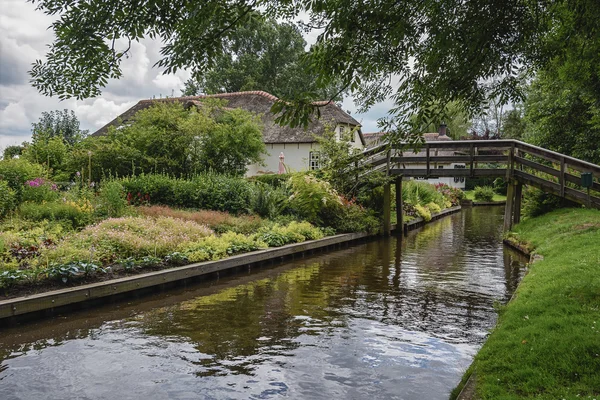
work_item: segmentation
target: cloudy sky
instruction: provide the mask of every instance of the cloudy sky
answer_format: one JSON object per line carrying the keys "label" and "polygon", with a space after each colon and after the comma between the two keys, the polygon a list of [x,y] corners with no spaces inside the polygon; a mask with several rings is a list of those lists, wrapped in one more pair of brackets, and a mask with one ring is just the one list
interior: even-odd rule
{"label": "cloudy sky", "polygon": [[[94,131],[143,98],[178,95],[189,75],[187,71],[180,71],[176,74],[166,75],[152,65],[159,59],[160,42],[148,40],[133,44],[131,50],[132,56],[122,64],[123,76],[120,80],[110,81],[100,97],[83,101],[69,100],[61,101],[56,98],[41,96],[29,83],[29,77],[27,73],[34,61],[44,57],[48,46],[53,40],[53,33],[48,28],[54,19],[36,10],[35,6],[25,0],[2,0],[2,7],[0,11],[0,149],[30,139],[31,124],[39,119],[43,111],[70,109],[74,111],[81,122],[82,128]],[[365,114],[356,114],[352,99],[347,99],[343,105],[344,109],[351,111],[354,117],[363,123],[363,132],[372,132],[377,130],[376,120],[386,114],[391,104],[379,104]]]}

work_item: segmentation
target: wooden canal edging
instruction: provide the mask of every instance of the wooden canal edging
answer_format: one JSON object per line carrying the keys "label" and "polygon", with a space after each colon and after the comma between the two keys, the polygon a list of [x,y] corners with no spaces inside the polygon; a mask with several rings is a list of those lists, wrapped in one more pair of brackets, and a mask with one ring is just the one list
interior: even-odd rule
{"label": "wooden canal edging", "polygon": [[[51,314],[57,309],[119,295],[124,295],[145,289],[161,286],[238,268],[261,264],[267,262],[279,262],[288,258],[336,248],[344,244],[375,237],[376,235],[365,233],[349,233],[273,248],[246,253],[229,257],[221,260],[204,262],[105,281],[0,301],[0,321],[34,313]],[[404,224],[402,231],[406,232],[423,226],[425,222],[421,217]],[[431,216],[433,221],[461,210],[461,206],[446,209]],[[392,224],[391,230],[396,230],[397,226]]]}

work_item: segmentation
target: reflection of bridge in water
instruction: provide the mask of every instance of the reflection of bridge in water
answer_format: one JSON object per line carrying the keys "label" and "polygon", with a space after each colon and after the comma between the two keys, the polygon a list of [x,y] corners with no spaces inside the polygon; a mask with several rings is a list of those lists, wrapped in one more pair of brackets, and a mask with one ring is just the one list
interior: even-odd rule
{"label": "reflection of bridge in water", "polygon": [[[513,223],[520,222],[522,190],[523,185],[534,186],[544,191],[589,207],[600,208],[600,166],[523,142],[512,140],[443,141],[425,143],[421,151],[416,155],[407,145],[391,145],[384,143],[362,153],[364,160],[360,163],[370,171],[381,171],[391,176],[396,176],[396,210],[402,210],[402,200],[401,191],[403,178],[477,177],[501,177],[506,179],[508,183],[506,207],[504,221],[504,229],[509,230]],[[390,185],[385,185],[384,230],[389,233],[391,222]],[[437,163],[465,163],[465,169],[437,169]],[[402,226],[402,213],[397,213],[398,225]]]}

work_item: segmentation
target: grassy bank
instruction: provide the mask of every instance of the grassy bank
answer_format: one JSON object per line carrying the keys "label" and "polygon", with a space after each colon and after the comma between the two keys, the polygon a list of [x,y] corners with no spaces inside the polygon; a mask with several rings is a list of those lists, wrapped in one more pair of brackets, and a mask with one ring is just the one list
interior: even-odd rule
{"label": "grassy bank", "polygon": [[[475,192],[472,190],[468,191],[464,191],[465,198],[469,200],[475,201]],[[498,202],[502,201],[506,201],[506,196],[495,193],[494,192],[493,199],[490,201]]]}
{"label": "grassy bank", "polygon": [[580,209],[563,209],[518,224],[510,235],[510,239],[544,256],[543,260],[536,262],[524,278],[510,304],[501,308],[498,324],[477,356],[467,374],[475,373],[477,398],[486,399],[566,399],[599,398],[600,392],[600,211]]}

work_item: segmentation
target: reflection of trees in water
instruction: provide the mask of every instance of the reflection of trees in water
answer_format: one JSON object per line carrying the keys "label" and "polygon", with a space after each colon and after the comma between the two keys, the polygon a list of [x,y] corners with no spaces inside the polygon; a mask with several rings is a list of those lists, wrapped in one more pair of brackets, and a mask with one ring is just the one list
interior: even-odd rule
{"label": "reflection of trees in water", "polygon": [[[468,291],[454,290],[441,272],[458,272],[457,282],[464,277],[464,265],[459,261],[478,249],[472,238],[479,237],[484,246],[489,241],[498,245],[500,221],[483,210],[475,209],[440,220],[403,239],[398,238],[382,239],[306,260],[305,264],[284,271],[274,276],[223,289],[215,293],[151,309],[133,318],[128,318],[109,323],[115,329],[139,329],[143,334],[170,340],[191,342],[198,352],[198,358],[189,361],[197,364],[199,375],[232,374],[251,374],[257,365],[286,355],[301,345],[303,335],[329,335],[348,326],[349,320],[369,319],[400,326],[405,330],[424,331],[449,341],[466,342],[479,341],[493,318],[493,296],[477,292],[477,288]],[[18,346],[0,346],[0,359],[8,357],[10,353],[28,351],[35,346],[44,347],[61,344],[65,341],[99,334],[103,330],[90,328],[83,330],[71,329],[52,338]],[[511,294],[518,282],[519,271],[510,254],[505,257],[504,286]],[[476,232],[480,225],[482,230],[479,236]]]}

